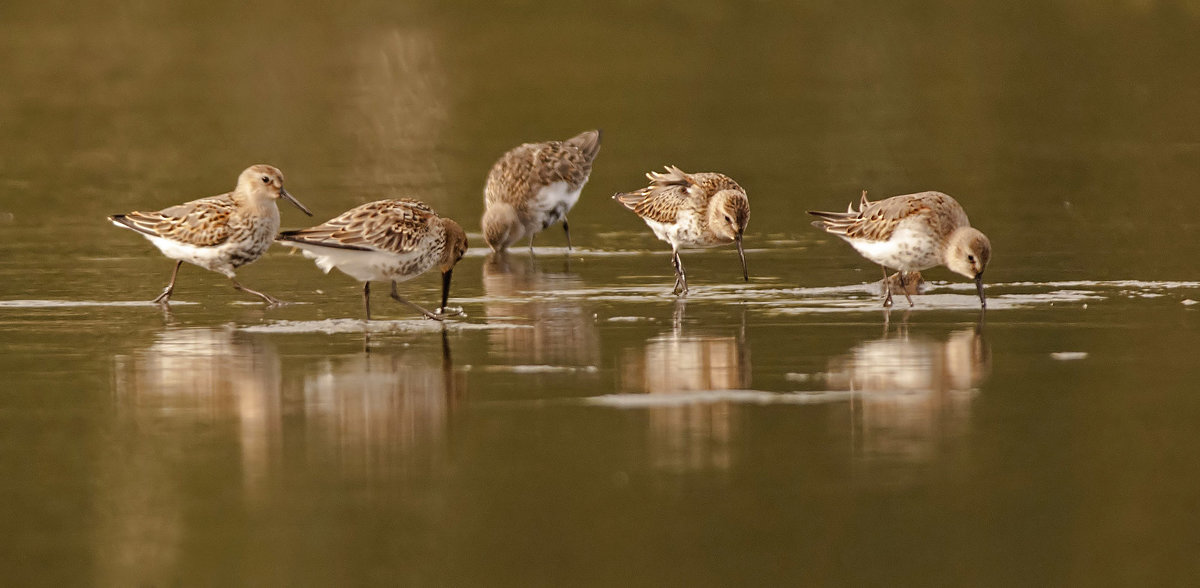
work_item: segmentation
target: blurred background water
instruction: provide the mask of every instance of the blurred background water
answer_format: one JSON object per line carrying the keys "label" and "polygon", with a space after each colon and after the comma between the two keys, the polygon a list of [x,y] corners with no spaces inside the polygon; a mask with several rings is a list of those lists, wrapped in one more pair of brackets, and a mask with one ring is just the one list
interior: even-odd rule
{"label": "blurred background water", "polygon": [[[17,1],[0,4],[0,514],[0,570],[12,584],[445,584],[452,585],[983,584],[1189,584],[1200,578],[1196,350],[1200,337],[1195,186],[1200,185],[1200,3],[1184,2],[574,2],[156,3]],[[150,244],[103,221],[110,213],[157,208],[231,189],[242,168],[262,161],[282,168],[290,190],[322,220],[365,201],[412,195],[465,225],[474,247],[456,270],[452,297],[469,315],[442,328],[379,296],[372,325],[362,324],[359,284],[278,248],[238,274],[244,284],[299,304],[266,310],[215,274],[184,267],[170,311],[151,305],[172,267]],[[844,244],[808,226],[807,209],[839,209],[867,189],[874,198],[935,188],[956,196],[994,245],[985,317],[969,284],[942,269],[926,272],[932,286],[913,311],[884,314],[869,286],[879,272]],[[592,177],[572,215],[573,253],[556,227],[539,236],[537,256],[488,257],[478,231],[484,177],[497,156],[521,142],[565,138],[591,127],[606,133]],[[749,284],[742,284],[733,248],[685,254],[692,296],[672,298],[668,247],[608,196],[644,185],[643,173],[666,164],[730,174],[750,193]],[[433,305],[441,284],[432,274],[400,287],[414,301]],[[312,221],[282,206],[285,228]]]}

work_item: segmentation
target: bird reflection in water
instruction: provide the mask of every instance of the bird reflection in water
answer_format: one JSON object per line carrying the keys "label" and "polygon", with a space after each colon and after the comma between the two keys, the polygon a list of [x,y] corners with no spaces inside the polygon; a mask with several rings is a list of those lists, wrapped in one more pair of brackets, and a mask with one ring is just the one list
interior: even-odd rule
{"label": "bird reflection in water", "polygon": [[[114,434],[113,439],[134,438],[136,443],[118,443],[98,460],[96,485],[99,520],[96,542],[99,584],[125,585],[143,583],[149,578],[171,579],[188,537],[188,509],[194,504],[197,478],[191,467],[202,467],[207,478],[224,477],[243,480],[248,499],[267,495],[266,478],[271,457],[277,455],[284,408],[280,392],[283,370],[275,347],[267,338],[220,328],[165,329],[148,348],[129,355],[116,355],[113,382],[119,427],[132,430]],[[221,450],[231,444],[237,446],[240,463]]]}
{"label": "bird reflection in water", "polygon": [[431,353],[429,349],[408,348],[393,352],[376,348],[369,353],[325,357],[318,362],[314,371],[304,376],[303,389],[306,434],[318,437],[321,443],[336,448],[341,469],[373,477],[385,477],[441,459],[451,415],[462,401],[466,388],[463,374],[455,372],[447,332],[442,330],[440,352]]}
{"label": "bird reflection in water", "polygon": [[[685,326],[686,299],[681,298],[676,303],[672,332],[647,339],[643,347],[626,349],[622,357],[620,379],[622,392],[663,396],[663,404],[650,404],[648,410],[649,454],[656,467],[676,471],[727,470],[732,464],[731,448],[737,433],[734,403],[721,397],[721,391],[749,390],[751,383],[750,353],[746,342],[744,309],[741,324],[735,335],[689,334]],[[670,402],[677,397],[681,402]]]}
{"label": "bird reflection in water", "polygon": [[863,342],[845,354],[829,360],[825,383],[831,395],[841,391],[849,392],[849,410],[856,451],[865,456],[875,456],[907,460],[923,460],[934,454],[942,441],[959,437],[966,432],[969,422],[969,408],[990,368],[991,353],[981,324],[954,331],[943,342],[923,336],[909,336],[907,325],[901,325],[894,334],[886,332],[883,338]]}
{"label": "bird reflection in water", "polygon": [[490,349],[516,363],[555,366],[596,366],[599,362],[599,338],[593,316],[574,298],[559,296],[558,292],[585,287],[582,278],[571,272],[550,272],[539,269],[537,261],[525,256],[503,252],[490,254],[483,266],[483,285],[486,297],[484,310],[489,322],[518,324],[524,328],[496,328],[489,332]]}
{"label": "bird reflection in water", "polygon": [[130,357],[119,357],[116,384],[121,406],[136,418],[168,418],[176,423],[237,424],[248,494],[253,494],[253,486],[268,470],[282,439],[293,430],[284,425],[283,415],[304,415],[303,424],[292,433],[320,437],[312,447],[335,446],[345,468],[369,470],[372,463],[395,463],[405,461],[390,453],[427,455],[424,449],[442,439],[449,415],[465,393],[464,379],[454,371],[447,332],[443,331],[439,345],[375,349],[368,353],[324,356],[314,364],[288,371],[302,375],[283,379],[280,357],[268,336],[227,329],[172,329],[163,332],[151,347]]}

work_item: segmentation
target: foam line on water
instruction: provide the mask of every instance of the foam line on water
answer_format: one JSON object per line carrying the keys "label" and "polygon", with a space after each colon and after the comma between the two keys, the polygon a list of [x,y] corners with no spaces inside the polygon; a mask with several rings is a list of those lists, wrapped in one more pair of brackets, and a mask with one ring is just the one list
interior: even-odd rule
{"label": "foam line on water", "polygon": [[586,405],[625,409],[636,409],[698,405],[720,403],[732,403],[758,405],[779,404],[817,404],[849,400],[856,393],[849,391],[782,392],[773,392],[754,390],[730,389],[732,390],[705,390],[655,394],[613,394],[584,398],[578,401]]}
{"label": "foam line on water", "polygon": [[532,328],[526,325],[518,325],[503,323],[485,323],[461,322],[450,320],[443,322],[422,319],[400,320],[369,320],[348,319],[330,319],[307,321],[282,320],[264,324],[239,327],[240,331],[256,333],[297,334],[317,333],[326,334],[359,333],[365,332],[378,333],[421,333],[440,332],[443,328],[449,331],[461,331]]}
{"label": "foam line on water", "polygon": [[[157,307],[160,305],[152,301],[104,301],[82,300],[6,300],[0,302],[0,308],[63,308],[86,307]],[[170,305],[190,305],[199,304],[194,302],[172,301]]]}

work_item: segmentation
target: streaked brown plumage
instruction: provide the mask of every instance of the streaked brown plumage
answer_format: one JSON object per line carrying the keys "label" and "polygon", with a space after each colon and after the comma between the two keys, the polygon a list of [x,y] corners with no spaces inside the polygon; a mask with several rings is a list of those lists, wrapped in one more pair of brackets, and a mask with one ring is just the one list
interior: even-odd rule
{"label": "streaked brown plumage", "polygon": [[[982,275],[990,259],[990,242],[983,233],[971,227],[966,214],[959,203],[946,194],[932,191],[891,197],[870,203],[864,191],[857,212],[851,204],[844,213],[808,211],[821,219],[812,224],[845,240],[865,257],[881,266],[886,280],[888,266],[900,270],[901,287],[904,287],[905,272],[917,272],[939,265],[946,265],[950,270],[975,280],[982,307],[987,305],[982,285]],[[885,287],[884,307],[892,305],[891,289]],[[911,306],[913,300],[905,289],[905,294]]]}
{"label": "streaked brown plumage", "polygon": [[279,300],[267,294],[246,288],[236,281],[234,270],[259,258],[269,247],[280,224],[280,217],[276,202],[279,198],[288,200],[308,215],[313,214],[283,188],[283,173],[271,166],[259,164],[249,167],[240,174],[235,190],[224,194],[198,199],[154,212],[137,211],[109,216],[108,220],[118,227],[134,230],[148,239],[168,257],[177,260],[169,283],[154,301],[161,304],[169,302],[180,266],[185,261],[227,276],[236,289],[258,296],[269,304],[280,304]]}
{"label": "streaked brown plumage", "polygon": [[494,251],[501,251],[527,236],[532,250],[533,236],[561,219],[570,248],[569,226],[565,215],[573,207],[589,177],[593,162],[600,148],[601,132],[592,129],[565,141],[553,141],[523,144],[505,153],[494,165],[489,173],[484,193],[485,209],[481,222],[485,240]]}
{"label": "streaked brown plumage", "polygon": [[666,173],[650,172],[646,174],[651,184],[639,190],[613,195],[615,199],[640,216],[660,239],[672,244],[672,261],[676,274],[674,294],[686,294],[688,290],[685,273],[678,253],[680,249],[708,247],[736,243],[743,269],[744,279],[749,280],[742,243],[742,239],[750,214],[749,200],[744,189],[729,177],[719,173],[704,172],[689,174],[674,166],[666,166]]}
{"label": "streaked brown plumage", "polygon": [[[366,317],[370,320],[369,287],[371,281],[390,281],[392,298],[412,307],[431,319],[440,320],[445,317],[452,269],[467,251],[467,239],[464,231],[455,221],[440,216],[426,204],[413,199],[381,200],[361,205],[319,225],[310,228],[283,232],[277,237],[283,244],[301,249],[306,257],[314,259],[319,267],[327,273],[334,267],[364,283],[363,295]],[[442,303],[437,312],[431,312],[399,296],[396,284],[418,276],[434,266],[441,268],[443,279]]]}

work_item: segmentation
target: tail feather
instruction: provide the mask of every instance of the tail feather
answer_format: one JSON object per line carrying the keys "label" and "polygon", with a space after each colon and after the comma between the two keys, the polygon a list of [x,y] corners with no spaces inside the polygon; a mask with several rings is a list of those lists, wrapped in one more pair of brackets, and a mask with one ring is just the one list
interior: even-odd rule
{"label": "tail feather", "polygon": [[346,243],[332,237],[332,231],[312,231],[308,229],[281,231],[276,237],[276,241],[289,245],[295,243],[337,249],[341,249],[365,251],[372,251],[372,248]]}
{"label": "tail feather", "polygon": [[649,193],[649,189],[644,189],[626,193],[618,193],[613,195],[613,199],[632,210],[641,202],[646,198]]}
{"label": "tail feather", "polygon": [[602,131],[598,129],[583,132],[578,135],[567,140],[566,142],[578,148],[588,161],[594,160],[599,150],[601,139]]}
{"label": "tail feather", "polygon": [[670,185],[688,185],[693,183],[692,178],[685,172],[673,165],[665,165],[666,173],[658,172],[649,172],[645,175],[653,184],[661,186]]}
{"label": "tail feather", "polygon": [[806,211],[810,214],[821,219],[812,222],[812,226],[834,234],[844,234],[848,228],[859,218],[859,212],[850,210],[846,212]]}
{"label": "tail feather", "polygon": [[115,214],[106,218],[113,224],[121,228],[126,228],[142,234],[154,236],[154,232],[143,226],[138,224],[135,219],[131,219],[127,214]]}

